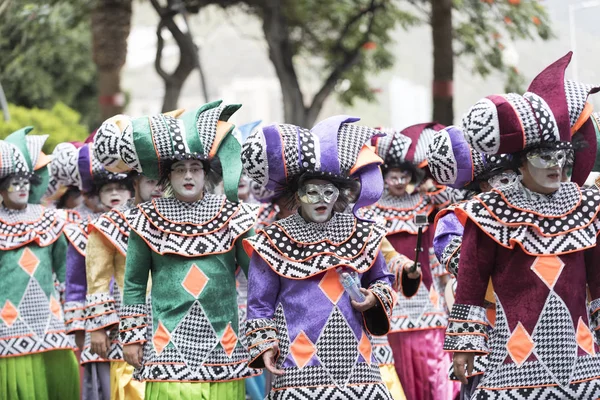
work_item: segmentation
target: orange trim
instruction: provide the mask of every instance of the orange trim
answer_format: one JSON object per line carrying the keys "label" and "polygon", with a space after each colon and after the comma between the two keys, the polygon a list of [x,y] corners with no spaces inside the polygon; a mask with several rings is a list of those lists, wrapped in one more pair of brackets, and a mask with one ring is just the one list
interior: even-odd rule
{"label": "orange trim", "polygon": [[86,317],[82,317],[84,318],[73,318],[66,321],[65,320],[65,324],[68,324],[74,321],[85,321],[86,319]]}
{"label": "orange trim", "polygon": [[[537,254],[531,253],[525,249],[522,243],[518,241],[513,239],[509,239],[509,246],[502,243],[494,236],[490,233],[485,230],[481,225],[466,212],[464,210],[456,209],[455,213],[459,219],[462,218],[465,220],[469,219],[477,225],[479,229],[487,235],[494,241],[499,245],[505,248],[514,249],[516,244],[519,244],[525,254],[536,257],[539,256],[548,256],[548,254]],[[585,250],[591,248],[595,247],[595,244],[576,250],[557,253],[551,254],[557,256],[572,253]],[[598,210],[597,210],[593,218],[591,218],[589,223],[582,227],[577,230],[588,228],[587,227],[595,220]],[[574,230],[565,231],[559,234],[563,235],[568,233],[574,231]],[[522,223],[519,225],[528,225],[530,224]],[[600,234],[599,231],[596,235]]]}
{"label": "orange trim", "polygon": [[[333,245],[341,245],[351,240],[353,236],[356,231],[358,221],[355,217],[353,227],[350,235],[344,240],[340,242],[334,242],[328,239],[320,241],[310,242],[301,242],[293,240],[289,232],[285,228],[285,227],[280,224],[278,220],[272,224],[279,227],[293,242],[305,245],[310,245],[319,244],[324,242]],[[371,227],[370,232],[374,231],[373,230],[375,225],[373,224]],[[270,238],[268,237],[265,232],[265,237]]]}
{"label": "orange trim", "polygon": [[580,114],[577,120],[573,126],[571,128],[571,136],[573,136],[583,125],[588,120],[594,109],[592,104],[586,101],[584,108]]}
{"label": "orange trim", "polygon": [[[376,204],[375,208],[388,209],[386,210],[406,211],[412,211],[418,208],[424,201],[425,197],[421,195],[419,201],[416,205],[411,208],[404,208],[388,206],[384,206],[380,204]],[[433,207],[430,203],[428,206],[432,206],[433,209]],[[408,218],[409,219],[413,218],[412,217],[412,216]]]}
{"label": "orange trim", "polygon": [[482,336],[486,338],[487,339],[489,339],[488,335],[483,333],[468,332],[464,333],[452,333],[446,332],[446,336],[469,336],[473,335],[478,336]]}
{"label": "orange trim", "polygon": [[[370,266],[362,271],[358,270],[352,266],[347,264],[338,264],[330,266],[327,269],[321,270],[310,275],[305,277],[298,278],[286,276],[282,274],[275,270],[273,266],[264,258],[258,250],[253,247],[252,243],[244,239],[243,244],[249,244],[263,260],[276,274],[280,276],[288,279],[299,280],[307,279],[311,277],[335,268],[342,266],[349,268],[355,271],[360,273],[364,273],[372,268],[374,264],[378,257],[374,257],[372,261]],[[378,254],[381,247],[381,242],[375,252]],[[253,253],[249,253],[246,251],[249,256]],[[321,254],[327,254],[325,253],[318,253]]]}
{"label": "orange trim", "polygon": [[[369,290],[380,303],[381,305],[381,309],[385,311],[384,312],[386,316],[388,329],[387,328],[387,332],[389,332],[391,328],[391,322],[390,317],[386,311],[385,307],[382,301],[379,297],[379,296],[375,295],[373,291]],[[372,336],[376,336],[369,330],[366,320],[364,313],[365,312],[362,312],[363,322],[363,324],[368,333],[372,335]],[[392,310],[392,308],[390,308],[390,313]],[[361,340],[362,342],[362,337]],[[370,365],[370,360],[369,363]]]}
{"label": "orange trim", "polygon": [[147,340],[143,339],[145,340],[134,341],[136,342],[122,343],[123,347],[124,346],[135,344],[142,344],[147,342]]}
{"label": "orange trim", "polygon": [[[479,386],[478,389],[483,389],[496,391],[503,390],[512,390],[526,388],[532,388],[553,387],[557,387],[560,385],[556,384],[546,384],[548,385],[544,385],[522,386],[515,386],[511,387],[495,388],[483,387]],[[595,377],[589,378],[581,380],[573,381],[570,382],[570,384],[573,384],[585,382],[593,380],[600,379],[600,375]]]}
{"label": "orange trim", "polygon": [[144,363],[144,365],[186,365],[185,363],[173,362],[147,362],[149,363]]}
{"label": "orange trim", "polygon": [[[476,372],[478,373],[474,373],[470,375],[466,374],[465,374],[467,377],[468,378],[479,375],[483,375],[485,373],[483,372]],[[453,382],[460,382],[459,380],[455,379],[453,379],[449,377],[449,380]]]}
{"label": "orange trim", "polygon": [[142,380],[142,382],[174,382],[179,383],[183,382],[198,383],[208,383],[215,382],[219,383],[226,382],[231,382],[241,380],[260,375],[263,372],[259,373],[258,373],[243,377],[244,378],[236,378],[225,380],[171,380]]}
{"label": "orange trim", "polygon": [[82,306],[84,307],[79,307],[67,309],[64,310],[64,314],[65,313],[77,310],[86,310],[84,309],[88,306]]}
{"label": "orange trim", "polygon": [[433,327],[424,327],[418,328],[398,329],[392,329],[387,333],[397,333],[408,332],[421,331],[437,329],[445,330],[447,326],[437,326]]}
{"label": "orange trim", "polygon": [[236,362],[227,363],[219,364],[213,364],[205,363],[202,365],[207,366],[223,366],[238,365],[243,363],[247,363],[248,359],[246,359]]}
{"label": "orange trim", "polygon": [[362,168],[369,165],[375,164],[382,165],[384,162],[382,158],[378,156],[371,146],[364,144],[363,145],[357,156],[356,161],[353,166],[350,170],[350,175],[353,175],[357,172]]}
{"label": "orange trim", "polygon": [[16,335],[4,337],[0,337],[0,340],[8,340],[13,338],[28,337],[34,336],[34,334],[32,333],[27,333],[29,334]]}
{"label": "orange trim", "polygon": [[264,327],[262,328],[258,328],[246,333],[245,336],[248,336],[253,333],[262,329],[267,329],[275,331],[277,333],[278,333],[277,329],[273,327]]}
{"label": "orange trim", "polygon": [[[100,305],[108,303],[115,303],[115,300],[110,300],[110,299],[103,302],[98,302],[91,304],[85,306],[88,307],[92,307],[98,305]],[[98,314],[101,315],[103,314]]]}
{"label": "orange trim", "polygon": [[147,314],[135,314],[137,315],[133,315],[121,316],[119,317],[121,320],[124,319],[140,317],[147,317]]}
{"label": "orange trim", "polygon": [[96,314],[92,316],[88,316],[83,319],[87,320],[92,319],[106,315],[116,313],[116,310],[110,310],[112,311],[103,312],[105,313]]}
{"label": "orange trim", "polygon": [[[271,389],[273,392],[277,391],[286,390],[292,388],[299,388],[297,387],[308,388],[329,387],[338,387],[334,385],[302,385],[300,386],[288,386],[279,388],[275,388]],[[381,384],[383,382],[379,381],[375,381],[373,382],[367,382],[351,384],[344,385],[347,386],[365,386],[377,384]]]}
{"label": "orange trim", "polygon": [[[165,220],[178,225],[191,225],[201,227],[208,224],[220,216],[226,202],[225,196],[222,200],[221,205],[218,212],[211,219],[207,221],[202,224],[198,224],[190,223],[186,222],[184,223],[173,221],[167,218],[158,211],[156,204],[156,199],[152,199],[153,209],[159,216]],[[231,220],[237,214],[240,209],[239,205],[235,212],[224,222],[222,226],[212,231],[201,234],[204,235],[214,232],[219,230]],[[178,235],[194,237],[192,236],[199,236],[198,234],[188,235],[178,232],[166,231],[162,232],[167,232],[174,233]],[[148,217],[141,207],[138,207],[142,213]],[[149,222],[151,220],[148,218]]]}
{"label": "orange trim", "polygon": [[229,122],[220,120],[218,122],[217,120],[216,134],[212,144],[212,146],[209,152],[209,157],[213,157],[215,156],[222,141],[234,125]]}
{"label": "orange trim", "polygon": [[486,322],[478,320],[464,320],[452,319],[448,319],[449,322],[458,322],[475,323],[482,324],[486,326],[488,326],[490,325]]}
{"label": "orange trim", "polygon": [[[109,323],[97,328],[93,329],[86,329],[86,332],[92,332],[102,330],[106,330],[107,327],[116,326],[120,325],[119,324],[119,322],[112,322],[114,323]],[[137,328],[141,328],[141,325],[140,327]]]}
{"label": "orange trim", "polygon": [[0,358],[8,358],[21,356],[31,354],[45,353],[50,351],[67,350],[77,351],[78,349],[75,347],[55,347],[57,348],[48,349],[44,349],[37,351],[27,352],[16,354],[4,356],[0,356]]}
{"label": "orange trim", "polygon": [[482,356],[490,354],[489,352],[485,352],[473,350],[449,350],[443,349],[443,351],[451,353],[474,353],[477,355],[482,355]]}
{"label": "orange trim", "polygon": [[461,246],[458,246],[453,252],[448,259],[448,260],[444,266],[446,271],[450,274],[452,275],[452,274],[449,269],[448,265],[449,265],[452,258],[455,257],[455,256],[459,249],[461,249]]}
{"label": "orange trim", "polygon": [[47,165],[52,161],[52,157],[48,155],[47,156],[44,152],[40,152],[35,166],[34,167],[34,171],[36,171],[43,167]]}

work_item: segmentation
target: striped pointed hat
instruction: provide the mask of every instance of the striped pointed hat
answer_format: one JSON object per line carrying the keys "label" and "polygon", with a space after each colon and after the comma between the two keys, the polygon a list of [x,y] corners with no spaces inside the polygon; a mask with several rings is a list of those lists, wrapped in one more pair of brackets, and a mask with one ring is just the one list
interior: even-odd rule
{"label": "striped pointed hat", "polygon": [[227,121],[242,105],[223,105],[221,101],[215,101],[183,114],[161,114],[133,119],[123,115],[118,115],[105,121],[96,133],[94,141],[95,156],[109,170],[117,172],[126,172],[134,170],[152,179],[159,179],[167,161],[195,158],[209,160],[218,157],[223,167],[223,182],[227,198],[232,201],[237,201],[237,189],[242,167],[239,155],[241,150],[241,145],[233,135],[234,125]]}
{"label": "striped pointed hat", "polygon": [[353,125],[360,119],[340,114],[321,121],[310,130],[289,124],[274,124],[255,130],[243,144],[242,159],[246,174],[260,186],[279,194],[285,192],[304,174],[319,176],[361,180],[361,191],[358,196],[354,210],[377,201],[383,190],[383,181],[379,167],[384,162],[375,153],[369,144],[373,137],[383,134],[379,131],[368,127]]}

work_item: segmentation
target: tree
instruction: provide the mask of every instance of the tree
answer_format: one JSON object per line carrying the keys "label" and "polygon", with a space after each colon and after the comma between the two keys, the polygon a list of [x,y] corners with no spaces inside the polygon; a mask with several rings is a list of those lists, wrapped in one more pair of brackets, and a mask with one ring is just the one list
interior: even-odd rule
{"label": "tree", "polygon": [[540,39],[547,40],[552,36],[549,17],[544,7],[536,0],[411,0],[431,23],[434,49],[433,118],[440,123],[452,124],[454,118],[452,106],[453,97],[452,92],[453,66],[455,57],[466,59],[471,63],[474,73],[484,77],[496,70],[506,75],[505,90],[509,92],[522,92],[525,79],[520,75],[516,66],[507,63],[503,54],[507,41]]}
{"label": "tree", "polygon": [[71,1],[43,1],[29,2],[4,0],[0,17],[0,80],[7,98],[10,103],[30,108],[34,107],[50,109],[58,100],[74,108],[83,115],[83,121],[88,125],[98,120],[96,112],[96,72],[91,56],[89,21],[79,5]]}
{"label": "tree", "polygon": [[116,114],[122,113],[125,105],[125,99],[120,87],[120,73],[126,59],[127,51],[127,41],[131,26],[132,0],[94,0],[91,17],[93,52],[93,58],[98,70],[99,107],[102,119],[106,119]]}
{"label": "tree", "polygon": [[[166,112],[177,108],[177,104],[183,85],[193,70],[198,69],[201,78],[203,94],[206,102],[209,102],[205,80],[199,57],[199,50],[194,41],[188,25],[186,5],[182,0],[168,0],[164,6],[157,0],[150,0],[150,2],[160,17],[160,21],[157,30],[157,49],[155,61],[155,69],[165,83],[165,93],[163,101],[162,111]],[[165,28],[170,32],[178,46],[180,51],[180,58],[179,63],[173,72],[169,73],[162,68],[162,60],[164,44],[164,40],[162,33]],[[178,25],[175,20],[178,15],[182,17],[187,29],[182,30]],[[198,12],[200,7],[196,2],[188,3],[189,8]]]}

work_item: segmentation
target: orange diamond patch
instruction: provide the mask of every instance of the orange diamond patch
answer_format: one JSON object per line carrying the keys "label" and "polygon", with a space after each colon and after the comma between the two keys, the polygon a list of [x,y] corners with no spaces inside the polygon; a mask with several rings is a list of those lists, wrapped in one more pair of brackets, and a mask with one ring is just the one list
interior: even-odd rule
{"label": "orange diamond patch", "polygon": [[519,366],[520,366],[528,359],[532,352],[534,347],[534,344],[529,334],[520,322],[519,322],[508,341],[506,346],[509,354],[514,362]]}
{"label": "orange diamond patch", "polygon": [[51,313],[57,318],[57,319],[62,320],[61,310],[61,306],[59,302],[52,296],[51,295],[49,304]]}
{"label": "orange diamond patch", "polygon": [[220,341],[223,348],[228,357],[231,357],[236,346],[238,339],[230,323],[229,322],[226,328]]}
{"label": "orange diamond patch", "polygon": [[16,307],[8,300],[7,299],[3,307],[0,311],[0,317],[5,324],[9,327],[11,327],[14,323],[18,317],[18,311]]}
{"label": "orange diamond patch", "polygon": [[33,276],[39,264],[39,259],[27,246],[21,256],[18,262],[19,266],[26,272],[31,276]]}
{"label": "orange diamond patch", "polygon": [[564,267],[564,264],[560,258],[556,256],[538,256],[535,261],[531,268],[546,285],[552,290],[558,279]]}
{"label": "orange diamond patch", "polygon": [[361,339],[358,346],[358,350],[365,360],[367,364],[371,365],[372,351],[372,346],[370,341],[363,331]]}
{"label": "orange diamond patch", "polygon": [[579,346],[587,353],[591,355],[596,355],[595,351],[594,340],[593,335],[589,328],[583,321],[580,316],[578,323],[576,335],[576,340]]}
{"label": "orange diamond patch", "polygon": [[205,287],[209,279],[204,273],[196,264],[192,264],[187,274],[182,283],[182,285],[187,292],[191,294],[194,298],[198,298],[201,293]]}
{"label": "orange diamond patch", "polygon": [[164,349],[168,344],[170,340],[171,335],[160,321],[158,327],[154,334],[153,338],[153,342],[156,353],[160,355]]}
{"label": "orange diamond patch", "polygon": [[319,287],[328,298],[333,304],[337,304],[341,297],[344,292],[344,289],[339,280],[339,276],[335,269],[329,269],[324,275],[319,284]]}
{"label": "orange diamond patch", "polygon": [[294,359],[299,368],[303,368],[309,362],[316,352],[317,349],[308,337],[304,332],[305,331],[300,331],[290,347],[290,353]]}

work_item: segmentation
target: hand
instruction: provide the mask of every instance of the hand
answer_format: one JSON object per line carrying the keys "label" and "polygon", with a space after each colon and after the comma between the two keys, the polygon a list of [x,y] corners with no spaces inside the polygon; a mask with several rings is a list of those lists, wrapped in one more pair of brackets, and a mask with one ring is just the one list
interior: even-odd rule
{"label": "hand", "polygon": [[110,339],[107,333],[104,329],[99,329],[90,333],[91,339],[91,349],[90,349],[93,354],[97,354],[100,358],[106,359],[108,350],[109,350],[111,344]]}
{"label": "hand", "polygon": [[262,358],[266,369],[270,372],[275,375],[283,375],[284,371],[276,367],[276,358],[279,353],[278,345],[276,345],[262,354]]}
{"label": "hand", "polygon": [[370,291],[364,288],[360,288],[361,293],[365,294],[365,300],[362,302],[357,302],[351,299],[351,303],[354,308],[359,311],[362,312],[369,310],[377,304],[377,299],[374,294]]}
{"label": "hand", "polygon": [[138,343],[126,345],[123,346],[123,355],[126,362],[131,365],[138,369],[142,367],[143,349],[142,344]]}
{"label": "hand", "polygon": [[[461,383],[468,384],[467,376],[472,374],[474,365],[474,359],[475,355],[471,352],[457,352],[453,354],[453,361],[454,373]],[[465,369],[465,364],[466,366],[466,372]]]}
{"label": "hand", "polygon": [[76,331],[74,335],[75,335],[75,341],[76,345],[80,351],[82,351],[85,343],[85,331]]}
{"label": "hand", "polygon": [[416,268],[415,270],[411,272],[411,270],[415,264],[414,262],[410,262],[412,263],[406,263],[403,268],[409,279],[418,279],[421,275],[421,269],[420,262],[416,264]]}

